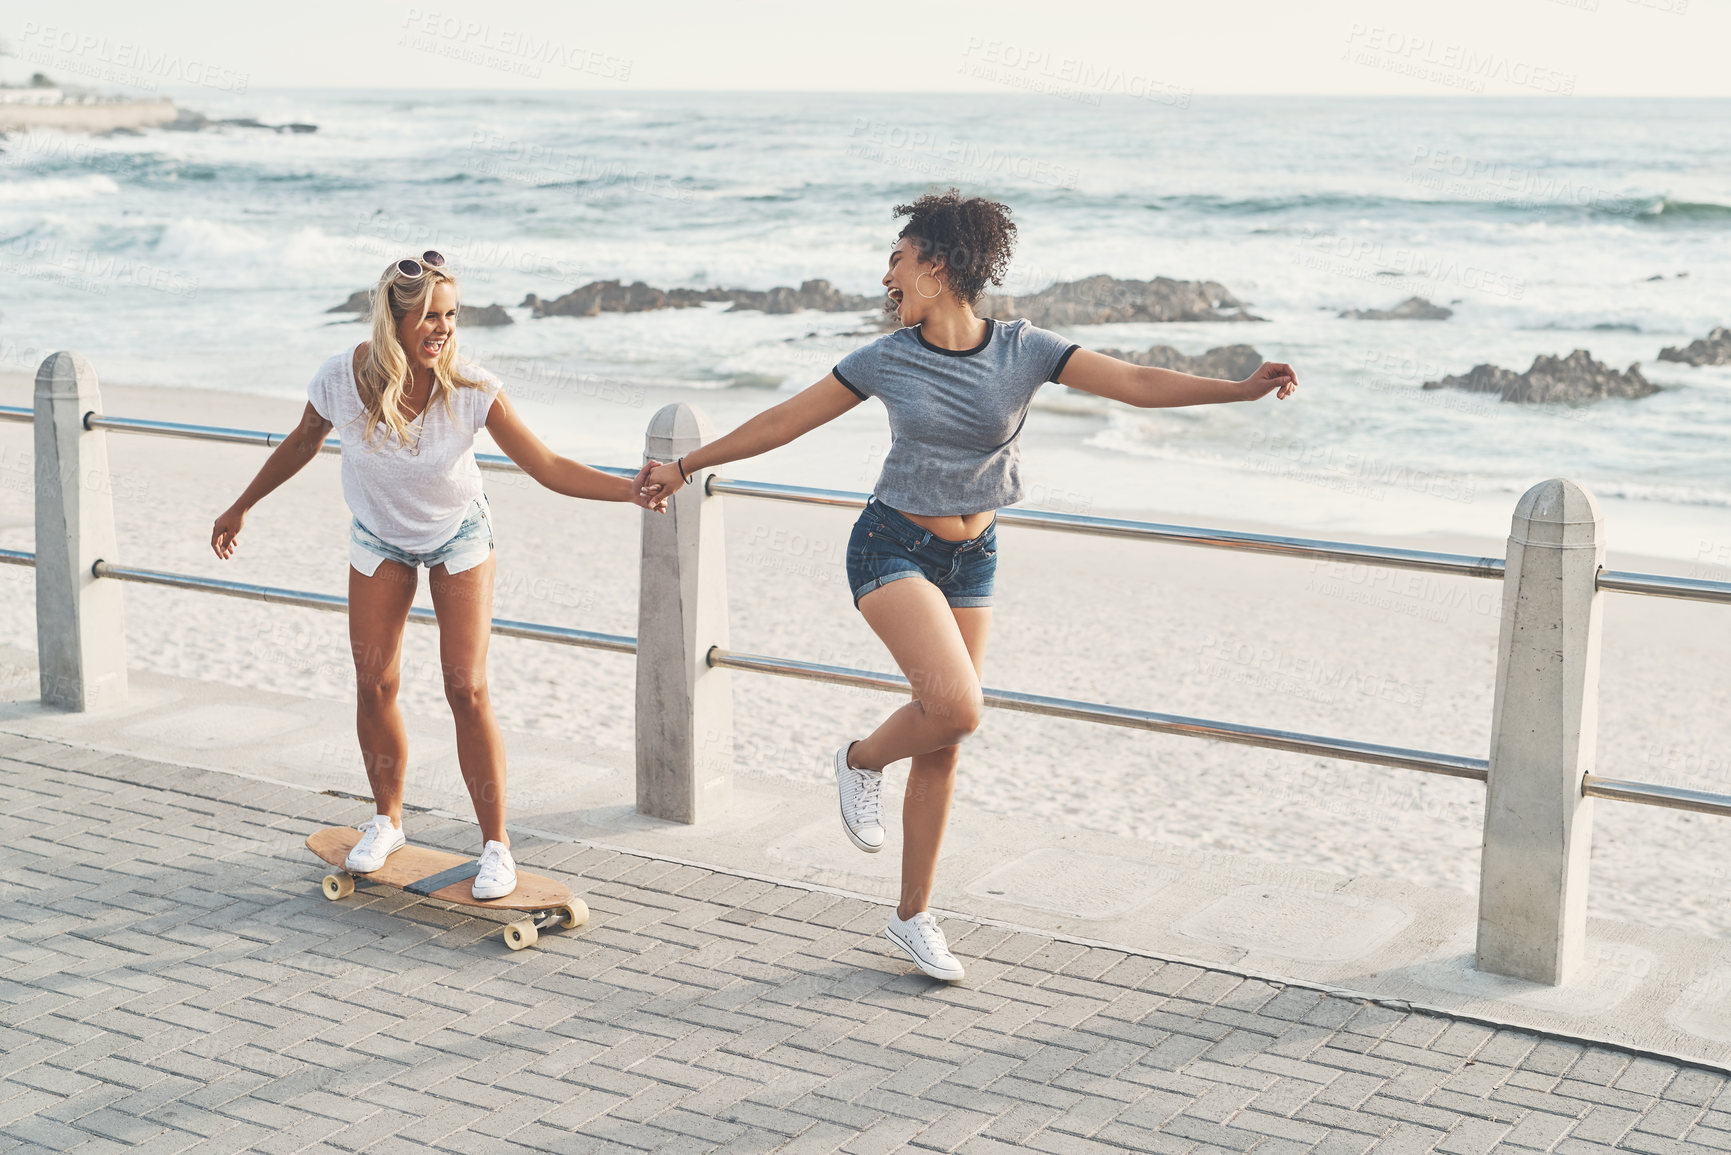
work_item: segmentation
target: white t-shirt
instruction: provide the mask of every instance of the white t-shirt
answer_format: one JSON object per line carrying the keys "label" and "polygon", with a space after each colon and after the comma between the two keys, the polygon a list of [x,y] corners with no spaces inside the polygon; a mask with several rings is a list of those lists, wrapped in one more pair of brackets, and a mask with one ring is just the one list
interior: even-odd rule
{"label": "white t-shirt", "polygon": [[466,375],[484,382],[481,388],[456,387],[451,394],[449,415],[444,399],[435,395],[419,418],[410,423],[411,440],[407,446],[393,434],[385,441],[375,430],[370,447],[365,436],[365,414],[354,372],[354,353],[357,345],[326,360],[309,383],[308,398],[316,412],[334,426],[341,440],[341,472],[344,497],[354,517],[383,541],[411,553],[427,553],[446,543],[457,532],[471,503],[482,494],[482,478],[472,450],[476,433],[484,427],[493,401],[503,386],[499,379],[472,364],[464,364]]}

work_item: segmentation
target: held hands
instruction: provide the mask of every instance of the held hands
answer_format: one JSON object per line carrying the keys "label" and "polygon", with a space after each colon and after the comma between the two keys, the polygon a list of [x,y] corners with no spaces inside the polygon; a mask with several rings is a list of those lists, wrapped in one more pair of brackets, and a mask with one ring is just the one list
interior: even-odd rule
{"label": "held hands", "polygon": [[[666,513],[666,500],[673,490],[663,491],[662,487],[652,482],[657,471],[676,469],[672,466],[649,459],[630,484],[629,500],[645,509],[660,513]],[[674,490],[679,487],[676,470]]]}
{"label": "held hands", "polygon": [[655,501],[664,512],[666,500],[684,486],[685,482],[677,463],[664,463],[650,462],[639,476],[638,503],[650,507],[647,503]]}
{"label": "held hands", "polygon": [[1283,363],[1264,362],[1256,372],[1239,384],[1244,393],[1243,400],[1257,400],[1274,390],[1277,399],[1285,399],[1293,395],[1297,388],[1296,376],[1291,366]]}
{"label": "held hands", "polygon": [[218,557],[225,560],[232,556],[237,546],[237,540],[244,521],[245,511],[236,506],[224,511],[214,522],[211,540],[212,549]]}

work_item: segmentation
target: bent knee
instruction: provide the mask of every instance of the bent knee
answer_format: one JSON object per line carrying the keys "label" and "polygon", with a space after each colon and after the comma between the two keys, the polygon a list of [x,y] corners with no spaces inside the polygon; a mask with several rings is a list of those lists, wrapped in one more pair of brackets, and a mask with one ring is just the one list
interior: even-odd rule
{"label": "bent knee", "polygon": [[940,741],[946,746],[955,746],[973,734],[980,726],[983,714],[983,698],[978,694],[958,699],[949,699],[925,705],[927,717],[937,726]]}
{"label": "bent knee", "polygon": [[487,709],[489,705],[489,692],[486,682],[460,682],[448,681],[445,686],[446,699],[454,713],[461,715],[477,714]]}

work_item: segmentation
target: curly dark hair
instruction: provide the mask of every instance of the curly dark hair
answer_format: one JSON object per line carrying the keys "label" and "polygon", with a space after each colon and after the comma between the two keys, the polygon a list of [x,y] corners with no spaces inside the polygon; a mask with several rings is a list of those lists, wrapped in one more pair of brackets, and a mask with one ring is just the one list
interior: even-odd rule
{"label": "curly dark hair", "polygon": [[941,193],[928,193],[910,204],[896,205],[892,215],[910,218],[897,237],[914,239],[922,260],[930,261],[942,257],[946,264],[949,285],[958,298],[972,306],[989,285],[1000,285],[1011,260],[1017,228],[1006,205],[980,197],[964,197],[953,187]]}

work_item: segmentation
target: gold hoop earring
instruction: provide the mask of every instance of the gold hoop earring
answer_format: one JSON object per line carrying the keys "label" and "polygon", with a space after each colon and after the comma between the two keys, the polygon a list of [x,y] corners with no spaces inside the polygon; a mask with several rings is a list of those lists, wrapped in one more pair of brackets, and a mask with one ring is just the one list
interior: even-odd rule
{"label": "gold hoop earring", "polygon": [[[942,293],[944,287],[942,281],[933,274],[924,272],[920,272],[916,277],[915,288],[918,295],[925,299],[934,299]],[[926,276],[931,276],[939,285],[938,291],[932,294],[925,294],[919,288],[919,279]]]}

